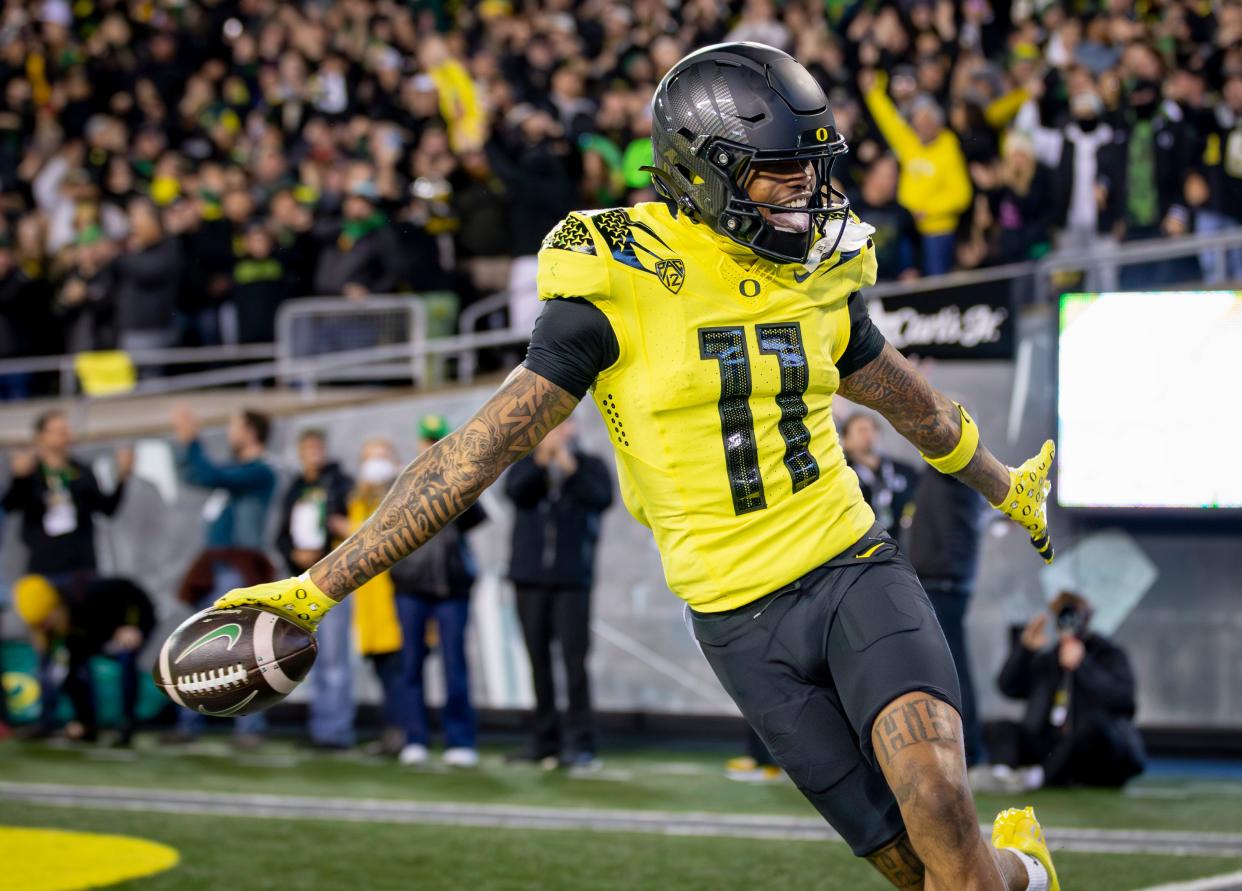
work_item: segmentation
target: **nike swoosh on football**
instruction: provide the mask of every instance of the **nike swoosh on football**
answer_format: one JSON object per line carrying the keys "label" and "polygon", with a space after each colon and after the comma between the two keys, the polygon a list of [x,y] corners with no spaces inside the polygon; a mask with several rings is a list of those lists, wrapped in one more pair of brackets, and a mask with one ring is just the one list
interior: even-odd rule
{"label": "nike swoosh on football", "polygon": [[234,705],[222,710],[217,711],[209,710],[199,704],[198,711],[204,715],[218,717],[229,717],[235,714],[251,702],[257,696],[258,690],[252,690],[248,696]]}
{"label": "nike swoosh on football", "polygon": [[225,637],[229,639],[227,650],[231,650],[235,645],[240,637],[242,629],[238,623],[230,623],[218,627],[206,633],[188,647],[174,660],[174,664],[178,663],[191,653],[215,640]]}

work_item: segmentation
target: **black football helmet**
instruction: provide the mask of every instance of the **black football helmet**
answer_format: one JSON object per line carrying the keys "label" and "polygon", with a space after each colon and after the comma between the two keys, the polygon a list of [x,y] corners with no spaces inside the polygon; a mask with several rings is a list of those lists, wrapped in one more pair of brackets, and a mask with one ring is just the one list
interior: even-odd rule
{"label": "black football helmet", "polygon": [[[655,91],[652,106],[653,166],[648,168],[658,193],[671,207],[766,258],[781,263],[806,262],[814,244],[836,225],[834,251],[848,220],[849,200],[829,183],[834,158],[848,151],[844,138],[838,133],[827,97],[813,76],[790,55],[760,43],[736,42],[710,46],[686,56],[669,71]],[[806,207],[796,208],[752,201],[743,185],[753,164],[782,161],[810,162],[816,178]],[[785,215],[800,212],[810,217],[804,232],[778,228],[760,213],[761,207]]]}

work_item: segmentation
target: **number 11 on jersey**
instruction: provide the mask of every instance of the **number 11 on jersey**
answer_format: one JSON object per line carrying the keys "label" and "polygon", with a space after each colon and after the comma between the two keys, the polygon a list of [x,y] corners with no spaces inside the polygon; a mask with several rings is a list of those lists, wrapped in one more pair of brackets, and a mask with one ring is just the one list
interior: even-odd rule
{"label": "number 11 on jersey", "polygon": [[[758,443],[749,401],[752,390],[752,378],[744,328],[739,326],[698,329],[701,359],[717,361],[721,377],[721,394],[718,402],[727,473],[735,510],[738,515],[767,507],[758,457]],[[798,322],[757,325],[755,331],[761,354],[775,356],[779,365],[781,388],[775,400],[782,413],[776,427],[785,445],[784,464],[791,477],[792,489],[795,493],[818,479],[820,471],[810,449],[810,433],[804,422],[808,409],[803,397],[809,385],[807,359]]]}

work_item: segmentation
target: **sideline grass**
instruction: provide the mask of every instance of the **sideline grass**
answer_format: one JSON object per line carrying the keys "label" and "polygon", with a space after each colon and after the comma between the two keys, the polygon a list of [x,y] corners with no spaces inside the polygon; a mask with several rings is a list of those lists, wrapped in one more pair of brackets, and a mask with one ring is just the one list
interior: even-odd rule
{"label": "sideline grass", "polygon": [[[487,752],[480,770],[455,772],[399,768],[391,761],[351,753],[341,756],[315,754],[281,742],[269,743],[260,754],[234,756],[225,738],[215,739],[198,750],[160,748],[150,736],[135,753],[0,743],[0,780],[231,792],[246,792],[559,807],[584,807],[814,816],[812,809],[788,782],[751,787],[722,779],[722,759],[716,754],[647,751],[606,754],[604,772],[583,778],[526,767],[505,767],[496,752]],[[1033,803],[1045,825],[1063,827],[1242,832],[1242,783],[1184,783],[1162,780],[1136,783],[1133,794],[1094,790],[1050,790],[1019,796],[982,796],[977,800],[982,821],[987,822],[1003,807]]]}
{"label": "sideline grass", "polygon": [[[785,887],[819,891],[885,891],[889,886],[840,844],[697,838],[575,832],[503,830],[375,824],[267,820],[61,809],[0,802],[0,824],[66,828],[131,835],[169,844],[181,850],[183,864],[166,874],[112,886],[127,891],[337,891],[354,888],[369,891],[459,891],[465,887],[485,891],[747,891]],[[1164,882],[1195,878],[1238,869],[1242,861],[1217,858],[1060,854],[1056,857],[1065,891],[1132,891]]]}

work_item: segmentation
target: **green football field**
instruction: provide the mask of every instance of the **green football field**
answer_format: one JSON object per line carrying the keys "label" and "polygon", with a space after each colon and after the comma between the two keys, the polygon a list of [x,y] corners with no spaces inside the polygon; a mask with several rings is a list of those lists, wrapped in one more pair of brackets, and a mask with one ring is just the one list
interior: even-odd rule
{"label": "green football field", "polygon": [[[662,812],[677,828],[677,815],[741,814],[756,817],[814,817],[809,807],[787,783],[752,787],[723,780],[719,752],[636,750],[609,755],[603,770],[583,776],[504,766],[496,753],[488,753],[480,770],[456,772],[404,768],[357,754],[323,756],[274,742],[258,754],[235,755],[222,737],[188,751],[161,749],[149,739],[135,752],[3,744],[0,758],[0,824],[123,834],[165,843],[181,851],[181,864],[169,872],[113,886],[134,889],[536,889],[586,891],[593,889],[882,889],[887,886],[836,842],[682,836],[655,829],[648,834],[388,823],[382,814],[349,821],[318,818],[313,810],[299,819],[151,811],[157,805],[126,804],[127,810],[43,806],[12,798],[11,790],[30,783],[55,784],[57,788],[109,787],[129,790],[135,798],[173,791],[312,797],[347,802],[446,804]],[[1041,792],[1022,801],[985,798],[979,802],[982,820],[1011,804],[1032,803],[1056,840],[1056,828],[1242,833],[1242,782],[1174,776],[1139,782],[1125,794],[1097,792]],[[1173,856],[1166,841],[1128,853],[1058,852],[1057,861],[1066,891],[1135,891],[1171,882],[1242,870],[1242,859],[1222,856]]]}

